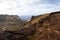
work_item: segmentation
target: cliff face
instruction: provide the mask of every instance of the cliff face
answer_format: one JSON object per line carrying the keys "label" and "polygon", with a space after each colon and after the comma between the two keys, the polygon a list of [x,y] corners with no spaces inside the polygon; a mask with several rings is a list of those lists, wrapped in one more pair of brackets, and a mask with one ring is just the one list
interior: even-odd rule
{"label": "cliff face", "polygon": [[22,27],[23,28],[18,31],[12,31],[8,30],[2,31],[0,33],[0,39],[3,40],[60,40],[60,12],[51,12],[53,13],[41,15],[35,16],[32,17],[31,21],[28,22]]}
{"label": "cliff face", "polygon": [[53,12],[49,14],[45,14],[40,16],[41,15],[34,17],[33,18],[33,19],[24,25],[26,26],[22,27],[25,29],[21,31],[23,32],[21,33],[23,33],[28,36],[26,37],[27,39],[28,40],[60,40],[60,12]]}
{"label": "cliff face", "polygon": [[19,29],[23,24],[22,20],[16,15],[0,15],[0,29],[3,30],[14,30],[14,31]]}

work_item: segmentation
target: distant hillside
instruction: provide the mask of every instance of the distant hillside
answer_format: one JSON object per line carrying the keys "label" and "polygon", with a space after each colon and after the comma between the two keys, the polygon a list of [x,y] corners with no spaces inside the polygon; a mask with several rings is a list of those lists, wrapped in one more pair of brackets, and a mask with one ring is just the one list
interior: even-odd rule
{"label": "distant hillside", "polygon": [[0,29],[3,30],[16,30],[20,28],[23,24],[23,21],[16,15],[0,15]]}
{"label": "distant hillside", "polygon": [[21,16],[19,17],[23,20],[30,20],[32,16],[33,15],[29,16]]}

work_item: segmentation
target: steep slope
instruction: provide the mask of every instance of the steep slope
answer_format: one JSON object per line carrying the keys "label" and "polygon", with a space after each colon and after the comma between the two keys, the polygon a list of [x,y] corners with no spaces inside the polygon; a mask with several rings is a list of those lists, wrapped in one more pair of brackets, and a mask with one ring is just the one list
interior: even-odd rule
{"label": "steep slope", "polygon": [[[30,40],[60,40],[60,11],[58,12],[53,12],[50,14],[46,14],[33,17],[33,18],[30,22],[26,23],[24,27],[22,28],[25,28],[25,32],[24,30],[25,34],[27,34],[27,39]],[[23,30],[22,29],[22,31],[23,31]]]}
{"label": "steep slope", "polygon": [[5,30],[0,32],[0,39],[3,40],[60,40],[60,11],[58,12],[53,12],[49,14],[47,14],[35,16],[32,17],[31,21],[28,22],[22,27],[23,28],[18,31]]}
{"label": "steep slope", "polygon": [[23,21],[16,15],[0,15],[0,30],[14,30],[14,31],[19,29],[23,24]]}

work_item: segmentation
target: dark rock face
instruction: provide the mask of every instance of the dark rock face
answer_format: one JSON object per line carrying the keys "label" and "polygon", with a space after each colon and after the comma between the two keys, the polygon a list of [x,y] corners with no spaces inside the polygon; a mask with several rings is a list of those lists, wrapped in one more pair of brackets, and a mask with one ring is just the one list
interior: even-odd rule
{"label": "dark rock face", "polygon": [[[27,29],[27,32],[26,32],[28,34],[28,33],[31,33],[31,34],[27,35],[27,38],[28,40],[60,40],[60,12],[53,12],[54,13],[48,14],[48,16],[45,15],[42,15],[42,16],[37,16],[35,18],[33,17],[34,19],[31,20],[30,23],[27,23],[27,25],[25,25],[26,26],[29,25]],[[35,30],[33,31],[33,30]],[[32,33],[32,32],[34,32]],[[44,18],[43,17],[44,17]],[[31,28],[31,29],[30,29]],[[26,30],[26,29],[25,29]],[[30,31],[29,31],[30,30]]]}
{"label": "dark rock face", "polygon": [[0,40],[26,40],[26,36],[22,34],[12,31],[10,31],[4,30],[6,31],[2,31],[0,34]]}
{"label": "dark rock face", "polygon": [[[32,29],[32,26],[28,28],[24,28],[20,30],[20,26],[22,26],[23,24],[22,20],[17,16],[16,15],[0,15],[0,27],[1,27],[1,30],[0,30],[0,40],[27,40],[27,35],[31,35],[34,32],[35,29]],[[17,30],[19,30],[18,32]],[[17,30],[16,29],[17,29]],[[32,29],[32,30],[31,30]]]}
{"label": "dark rock face", "polygon": [[17,33],[17,30],[20,30],[21,26],[23,26],[23,21],[16,15],[0,15],[0,40],[25,40],[25,35],[22,35],[22,32],[21,35],[18,31]]}
{"label": "dark rock face", "polygon": [[[51,14],[45,18],[42,19],[42,21],[40,20],[40,22],[38,24],[40,23],[41,27],[35,26],[39,28],[39,30],[37,30],[38,32],[35,33],[34,37],[32,38],[32,40],[60,40],[60,31],[59,31],[60,30],[60,13],[59,12],[56,12],[56,13],[54,12],[55,14]],[[42,33],[41,35],[40,33]],[[39,31],[39,30],[41,30]],[[37,24],[36,24],[37,25]]]}
{"label": "dark rock face", "polygon": [[23,28],[18,31],[4,30],[0,32],[0,39],[3,40],[60,40],[60,12],[53,12],[53,13],[39,16],[32,17],[34,18],[26,24],[25,24]]}

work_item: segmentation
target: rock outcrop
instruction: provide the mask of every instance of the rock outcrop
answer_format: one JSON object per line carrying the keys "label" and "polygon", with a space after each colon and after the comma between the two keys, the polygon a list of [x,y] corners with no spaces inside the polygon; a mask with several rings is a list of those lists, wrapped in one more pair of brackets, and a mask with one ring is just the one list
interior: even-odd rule
{"label": "rock outcrop", "polygon": [[28,22],[22,27],[23,28],[18,31],[14,31],[6,30],[0,32],[0,39],[3,40],[60,40],[60,11],[58,12],[53,12],[49,14],[46,14],[32,17],[31,21]]}
{"label": "rock outcrop", "polygon": [[[40,15],[32,18],[35,18],[33,19],[27,23],[26,24],[23,28],[25,28],[25,31],[24,31],[27,36],[27,39],[30,40],[60,40],[60,11],[58,12],[53,12],[49,14],[45,14],[40,16]],[[27,30],[26,31],[26,29],[27,29]],[[29,34],[29,35],[28,36],[28,34]]]}
{"label": "rock outcrop", "polygon": [[17,15],[0,15],[0,30],[12,30],[10,31],[14,30],[12,31],[18,30],[21,26],[22,28],[23,22]]}

